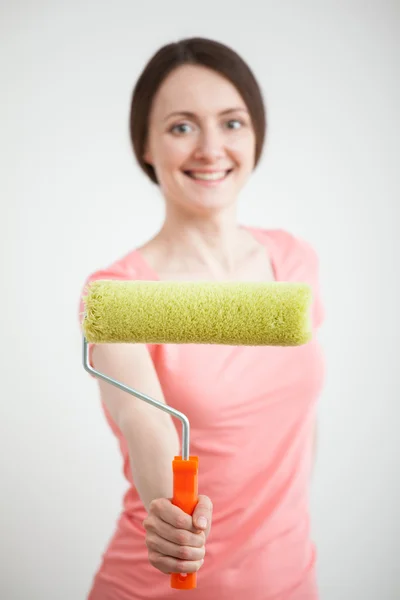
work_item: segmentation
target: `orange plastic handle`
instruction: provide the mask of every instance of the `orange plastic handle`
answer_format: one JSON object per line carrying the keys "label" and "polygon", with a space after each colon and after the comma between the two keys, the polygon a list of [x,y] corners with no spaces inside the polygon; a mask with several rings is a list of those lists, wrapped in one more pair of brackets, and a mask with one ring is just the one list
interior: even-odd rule
{"label": "orange plastic handle", "polygon": [[[172,503],[180,508],[189,515],[192,515],[198,502],[198,469],[199,461],[197,456],[190,456],[189,460],[184,460],[179,456],[175,456],[172,464],[173,472],[173,496]],[[197,573],[191,573],[185,574],[172,572],[170,582],[172,588],[184,590],[195,589],[197,585]]]}

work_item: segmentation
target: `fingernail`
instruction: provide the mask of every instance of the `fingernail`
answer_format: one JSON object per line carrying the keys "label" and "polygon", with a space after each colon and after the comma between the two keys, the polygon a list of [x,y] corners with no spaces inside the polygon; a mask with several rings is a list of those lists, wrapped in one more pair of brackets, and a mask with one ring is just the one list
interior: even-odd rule
{"label": "fingernail", "polygon": [[204,517],[199,517],[197,520],[197,526],[203,529],[205,529],[207,526],[207,519]]}

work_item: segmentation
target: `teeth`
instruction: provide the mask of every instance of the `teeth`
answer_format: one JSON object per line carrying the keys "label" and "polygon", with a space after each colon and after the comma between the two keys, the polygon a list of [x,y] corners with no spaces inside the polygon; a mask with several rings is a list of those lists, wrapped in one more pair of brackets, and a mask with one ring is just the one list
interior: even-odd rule
{"label": "teeth", "polygon": [[209,181],[213,181],[218,180],[224,178],[227,172],[225,171],[222,171],[218,172],[210,173],[190,172],[191,176],[196,179],[204,180]]}

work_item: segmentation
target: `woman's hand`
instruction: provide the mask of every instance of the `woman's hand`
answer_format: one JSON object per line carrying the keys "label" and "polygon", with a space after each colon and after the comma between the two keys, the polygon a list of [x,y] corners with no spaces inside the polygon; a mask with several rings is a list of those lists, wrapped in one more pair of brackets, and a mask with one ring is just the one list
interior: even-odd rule
{"label": "woman's hand", "polygon": [[152,501],[149,507],[148,515],[143,523],[146,533],[146,543],[148,550],[149,561],[154,567],[165,574],[178,573],[190,573],[197,572],[204,562],[205,550],[205,543],[211,529],[212,515],[212,503],[207,496],[201,495],[192,516],[188,515],[166,498],[160,498]]}

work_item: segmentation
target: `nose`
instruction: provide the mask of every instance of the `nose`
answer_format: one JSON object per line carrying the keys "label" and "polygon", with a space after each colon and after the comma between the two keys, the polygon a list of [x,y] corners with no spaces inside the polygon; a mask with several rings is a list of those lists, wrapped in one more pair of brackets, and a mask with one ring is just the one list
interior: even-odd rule
{"label": "nose", "polygon": [[225,156],[223,137],[219,131],[211,127],[201,131],[198,138],[194,156],[197,160],[201,160],[209,162],[212,162]]}

